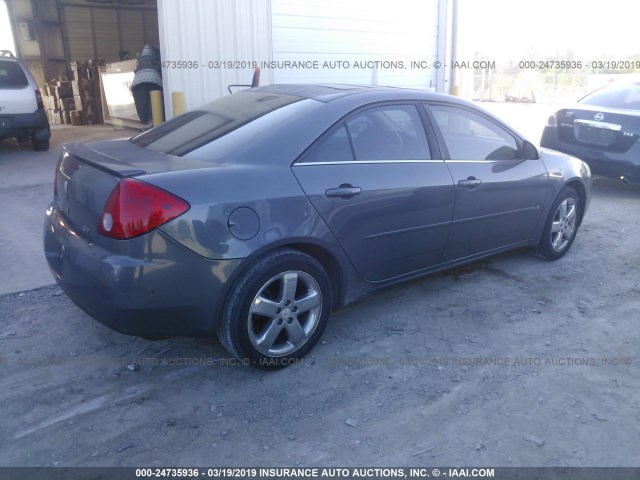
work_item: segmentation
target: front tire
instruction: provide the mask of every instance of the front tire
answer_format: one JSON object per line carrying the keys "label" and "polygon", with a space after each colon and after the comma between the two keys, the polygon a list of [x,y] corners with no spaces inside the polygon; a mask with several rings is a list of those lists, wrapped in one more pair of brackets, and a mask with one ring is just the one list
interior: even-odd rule
{"label": "front tire", "polygon": [[320,263],[305,253],[291,249],[283,249],[268,254],[254,263],[238,280],[229,297],[218,333],[220,340],[230,353],[243,362],[266,368],[277,368],[290,365],[310,351],[320,337],[326,325],[332,304],[332,291],[328,275]]}
{"label": "front tire", "polygon": [[33,138],[32,143],[33,150],[37,152],[42,151],[48,151],[50,147],[50,143],[48,139],[46,140],[38,140],[34,139]]}
{"label": "front tire", "polygon": [[572,187],[565,187],[559,194],[553,204],[548,218],[539,244],[538,249],[548,260],[556,260],[565,255],[570,248],[575,239],[578,228],[581,209],[581,202],[578,194]]}

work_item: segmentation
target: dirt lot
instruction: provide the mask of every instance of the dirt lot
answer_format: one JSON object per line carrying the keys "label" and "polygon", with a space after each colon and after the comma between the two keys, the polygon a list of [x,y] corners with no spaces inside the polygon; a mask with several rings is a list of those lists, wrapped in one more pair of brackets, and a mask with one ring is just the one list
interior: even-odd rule
{"label": "dirt lot", "polygon": [[76,127],[64,125],[52,125],[51,149],[46,152],[33,152],[30,142],[19,144],[14,140],[0,141],[0,205],[4,206],[0,221],[0,244],[4,248],[0,260],[0,295],[42,286],[50,284],[52,279],[42,253],[42,230],[43,214],[51,200],[55,167],[60,154],[62,144],[68,142],[87,142],[133,136],[138,131],[124,129],[116,129],[108,125],[99,125]]}
{"label": "dirt lot", "polygon": [[638,466],[640,410],[640,261],[638,256],[640,185],[626,186],[612,180],[595,178],[592,207],[569,255],[551,264],[526,251],[512,252],[465,268],[396,286],[334,313],[321,343],[303,363],[272,373],[232,364],[216,340],[171,339],[154,342],[115,333],[84,315],[55,286],[0,297],[0,439],[0,466],[129,466],[158,465],[293,466],[298,465],[605,466]]}

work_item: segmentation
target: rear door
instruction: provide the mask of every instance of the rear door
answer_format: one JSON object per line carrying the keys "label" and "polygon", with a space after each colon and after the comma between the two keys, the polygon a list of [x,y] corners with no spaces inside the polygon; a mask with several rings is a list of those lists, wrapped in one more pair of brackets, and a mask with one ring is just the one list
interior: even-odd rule
{"label": "rear door", "polygon": [[519,142],[513,134],[489,117],[461,106],[442,104],[435,104],[427,106],[437,127],[445,161],[453,178],[455,193],[455,206],[450,238],[444,253],[443,261],[452,261],[502,248],[532,241],[535,235],[547,189],[547,173],[542,160],[523,160]]}
{"label": "rear door", "polygon": [[[453,209],[453,187],[450,173],[442,160],[433,158],[419,109],[413,104],[390,104],[370,107],[356,112],[325,134],[304,157],[293,165],[293,172],[315,208],[341,244],[358,272],[368,280],[383,280],[436,265],[440,262],[448,236]],[[430,130],[431,139],[435,145],[435,138]]]}

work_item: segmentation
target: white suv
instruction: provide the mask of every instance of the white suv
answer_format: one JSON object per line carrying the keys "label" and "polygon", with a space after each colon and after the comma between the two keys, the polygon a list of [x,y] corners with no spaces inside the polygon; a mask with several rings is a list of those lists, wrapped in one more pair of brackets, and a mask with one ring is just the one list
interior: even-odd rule
{"label": "white suv", "polygon": [[49,149],[50,128],[44,107],[41,94],[32,75],[25,66],[8,51],[2,50],[0,54],[0,140],[15,137],[20,141],[31,140],[34,150],[39,151],[45,151]]}

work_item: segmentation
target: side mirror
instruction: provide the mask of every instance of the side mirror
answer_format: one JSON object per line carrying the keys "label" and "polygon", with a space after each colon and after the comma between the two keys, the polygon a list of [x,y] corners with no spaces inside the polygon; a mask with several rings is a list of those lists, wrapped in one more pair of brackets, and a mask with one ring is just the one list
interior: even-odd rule
{"label": "side mirror", "polygon": [[540,158],[537,148],[529,141],[525,140],[522,147],[523,159],[526,160],[536,160]]}

